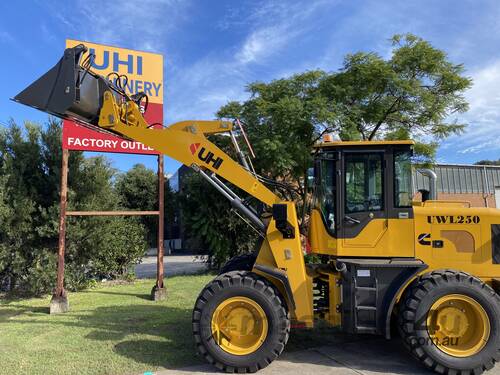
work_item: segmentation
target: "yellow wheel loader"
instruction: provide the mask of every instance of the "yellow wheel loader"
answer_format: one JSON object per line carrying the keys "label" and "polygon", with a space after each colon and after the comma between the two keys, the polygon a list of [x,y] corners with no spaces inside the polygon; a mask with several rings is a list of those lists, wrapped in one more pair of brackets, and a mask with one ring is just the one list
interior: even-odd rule
{"label": "yellow wheel loader", "polygon": [[[230,261],[218,276],[201,291],[194,307],[192,323],[195,344],[199,353],[219,369],[237,373],[254,372],[267,366],[281,354],[289,338],[291,323],[311,328],[321,319],[347,333],[384,335],[389,340],[394,333],[390,327],[397,325],[404,344],[412,355],[429,368],[441,374],[478,374],[493,367],[500,358],[500,210],[472,207],[466,202],[436,200],[435,174],[428,170],[421,171],[429,177],[430,187],[421,204],[412,202],[412,141],[332,142],[318,144],[314,151],[314,202],[311,209],[308,236],[311,252],[321,257],[321,264],[305,264],[295,204],[276,195],[271,188],[280,184],[257,175],[237,142],[237,136],[245,134],[238,122],[216,121],[184,121],[159,129],[148,125],[142,116],[145,94],[127,95],[119,81],[96,74],[90,68],[88,50],[83,44],[66,50],[58,64],[13,99],[61,118],[71,119],[100,131],[113,133],[145,144],[189,166],[229,200],[234,210],[258,232],[261,240],[255,254],[241,256]],[[240,161],[236,162],[206,137],[218,133],[230,134]],[[229,188],[228,182],[263,203],[265,209],[260,214]]]}

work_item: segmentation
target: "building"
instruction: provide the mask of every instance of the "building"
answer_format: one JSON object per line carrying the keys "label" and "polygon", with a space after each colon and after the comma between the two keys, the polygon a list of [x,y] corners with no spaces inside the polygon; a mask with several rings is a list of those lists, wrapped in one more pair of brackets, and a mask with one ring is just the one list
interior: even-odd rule
{"label": "building", "polygon": [[[438,164],[437,164],[432,168],[437,175],[437,191],[439,200],[453,200],[466,201],[470,202],[472,207],[481,207],[500,208],[500,166],[480,165]],[[413,181],[415,200],[419,199],[418,190],[423,189],[429,190],[428,179],[416,171],[413,175]]]}
{"label": "building", "polygon": [[[199,246],[195,242],[193,245],[193,239],[186,236],[185,225],[182,211],[179,205],[176,205],[172,222],[166,224],[167,229],[166,231],[169,235],[166,241],[165,241],[171,252],[178,252],[198,250]],[[182,193],[185,184],[185,180],[188,175],[192,173],[192,169],[186,165],[182,165],[168,180],[169,185],[171,190],[176,193]]]}

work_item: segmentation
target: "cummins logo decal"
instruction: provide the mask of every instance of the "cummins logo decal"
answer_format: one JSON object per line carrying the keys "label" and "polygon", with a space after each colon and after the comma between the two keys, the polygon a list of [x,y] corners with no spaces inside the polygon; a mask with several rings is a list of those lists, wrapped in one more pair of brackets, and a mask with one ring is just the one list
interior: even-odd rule
{"label": "cummins logo decal", "polygon": [[422,245],[426,246],[430,246],[431,244],[430,237],[431,239],[431,234],[429,233],[423,233],[418,236],[418,242]]}

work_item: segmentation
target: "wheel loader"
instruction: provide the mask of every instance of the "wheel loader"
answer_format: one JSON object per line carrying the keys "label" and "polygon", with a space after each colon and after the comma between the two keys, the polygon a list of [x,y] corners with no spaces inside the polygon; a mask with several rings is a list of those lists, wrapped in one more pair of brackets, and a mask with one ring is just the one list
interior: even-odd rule
{"label": "wheel loader", "polygon": [[[383,335],[388,340],[398,334],[410,353],[425,366],[440,374],[478,374],[493,368],[500,356],[500,211],[490,208],[473,208],[467,201],[437,201],[434,173],[428,170],[423,172],[429,176],[429,187],[420,203],[412,201],[412,141],[324,142],[314,146],[314,190],[307,237],[311,253],[322,260],[317,264],[305,263],[295,203],[274,193],[282,183],[255,174],[248,156],[238,144],[240,138],[246,139],[243,126],[237,121],[182,121],[166,127],[150,126],[142,117],[148,100],[144,93],[126,94],[119,79],[99,75],[92,71],[87,49],[83,44],[65,50],[63,57],[54,67],[12,99],[63,119],[69,119],[102,132],[108,132],[140,142],[191,167],[231,203],[232,209],[258,232],[260,240],[255,253],[233,258],[197,297],[192,316],[192,327],[195,345],[200,355],[221,370],[240,373],[255,372],[267,366],[284,351],[293,324],[309,328],[322,321],[346,333]],[[206,137],[214,134],[225,134],[231,137],[239,160],[235,161]],[[262,203],[263,209],[257,210],[233,191],[232,185]]]}

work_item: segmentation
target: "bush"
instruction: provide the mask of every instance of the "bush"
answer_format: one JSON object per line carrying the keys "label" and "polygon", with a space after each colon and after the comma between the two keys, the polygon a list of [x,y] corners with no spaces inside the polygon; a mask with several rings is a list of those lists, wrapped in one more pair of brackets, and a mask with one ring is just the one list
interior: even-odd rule
{"label": "bush", "polygon": [[192,174],[186,177],[185,187],[180,195],[180,202],[182,209],[182,216],[185,221],[185,229],[190,238],[196,238],[201,245],[203,253],[207,253],[209,264],[213,267],[218,268],[229,258],[237,254],[253,251],[257,235],[250,227],[231,211],[231,204],[217,191],[197,175]]}
{"label": "bush", "polygon": [[[59,189],[61,158],[61,121],[50,120],[45,128],[28,122],[21,128],[13,122],[0,132],[0,289],[9,291],[36,295],[52,291],[55,285],[58,241]],[[67,289],[78,289],[86,287],[103,278],[116,278],[128,273],[131,265],[140,261],[146,250],[145,229],[136,218],[108,217],[89,217],[85,218],[69,218],[67,224],[67,238],[65,280]],[[84,159],[82,152],[72,151],[69,160],[69,175],[68,208],[78,210],[114,210],[120,208],[120,198],[111,183],[117,174],[104,157]]]}

